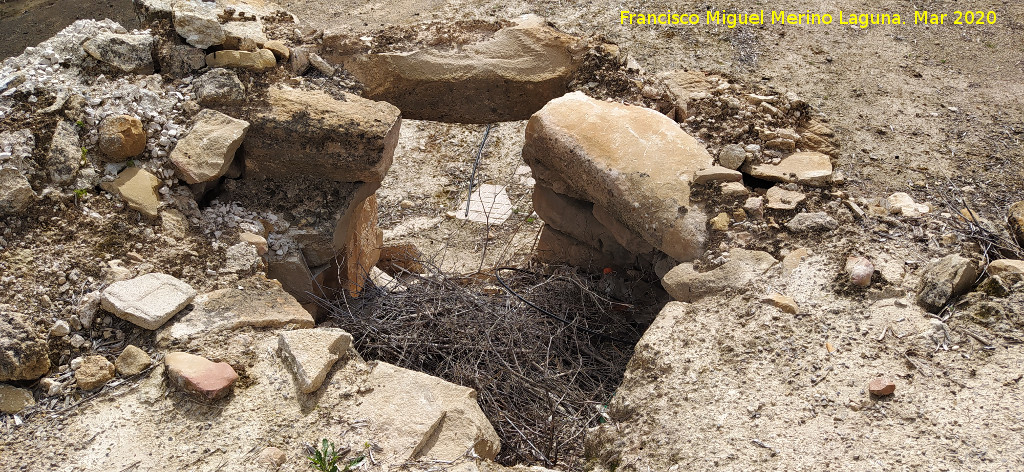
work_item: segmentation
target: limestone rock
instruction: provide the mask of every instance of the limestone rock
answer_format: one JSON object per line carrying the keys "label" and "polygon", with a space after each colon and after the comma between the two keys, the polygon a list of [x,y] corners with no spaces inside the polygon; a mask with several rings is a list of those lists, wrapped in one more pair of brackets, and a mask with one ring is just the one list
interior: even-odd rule
{"label": "limestone rock", "polygon": [[725,167],[717,166],[713,166],[708,168],[699,170],[695,174],[694,179],[694,183],[698,185],[710,182],[738,182],[742,180],[742,173],[738,171],[732,170]]}
{"label": "limestone rock", "polygon": [[263,47],[273,52],[276,58],[283,61],[288,61],[291,55],[291,51],[284,42],[277,40],[271,40],[264,43]]}
{"label": "limestone rock", "polygon": [[272,176],[319,176],[342,182],[380,182],[391,165],[400,127],[400,111],[389,104],[367,100],[353,95],[345,95],[346,101],[335,100],[322,91],[304,91],[276,87],[269,90],[269,107],[253,118],[252,127],[245,140],[247,169],[257,175]]}
{"label": "limestone rock", "polygon": [[724,264],[710,271],[702,273],[696,271],[691,263],[682,263],[671,270],[662,278],[662,284],[668,293],[677,301],[691,302],[709,294],[721,292],[727,290],[737,290],[741,289],[774,266],[777,262],[770,254],[759,251],[749,251],[741,249],[733,249],[730,254],[730,259]]}
{"label": "limestone rock", "polygon": [[115,192],[123,198],[130,208],[137,210],[148,217],[155,218],[158,214],[160,202],[158,189],[162,184],[159,178],[149,172],[138,167],[129,167],[118,175],[114,181],[102,186],[109,192]]}
{"label": "limestone rock", "polygon": [[847,258],[845,269],[849,277],[850,282],[854,285],[861,287],[868,287],[871,283],[871,279],[875,269],[871,261],[863,257],[854,257],[852,256]]}
{"label": "limestone rock", "polygon": [[82,164],[82,149],[77,129],[71,122],[60,120],[57,124],[51,141],[46,164],[50,179],[55,183],[67,183],[72,181]]}
{"label": "limestone rock", "polygon": [[190,230],[190,223],[183,213],[173,208],[169,208],[160,212],[161,226],[161,230],[165,236],[169,236],[176,239],[180,239],[186,237]]}
{"label": "limestone rock", "polygon": [[795,300],[792,297],[779,294],[773,294],[765,300],[773,306],[786,313],[793,314],[797,314],[799,311],[799,307]]}
{"label": "limestone rock", "polygon": [[869,382],[868,389],[872,395],[881,396],[887,396],[893,394],[896,388],[895,383],[890,379],[883,377],[878,377]]}
{"label": "limestone rock", "polygon": [[988,275],[1000,277],[1004,279],[1016,281],[1024,278],[1024,260],[1002,259],[990,262],[987,268]]}
{"label": "limestone rock", "polygon": [[360,403],[352,412],[352,416],[371,418],[370,423],[382,433],[378,436],[385,451],[394,451],[398,464],[407,460],[423,459],[450,461],[464,456],[469,449],[485,460],[493,460],[500,448],[500,439],[476,402],[476,392],[472,389],[456,385],[425,374],[378,362],[365,383],[372,390],[362,398]]}
{"label": "limestone rock", "polygon": [[10,310],[8,306],[0,305],[0,381],[34,380],[46,374],[50,368],[49,353],[46,339],[40,335],[32,325],[31,320],[27,315]]}
{"label": "limestone rock", "polygon": [[102,32],[83,43],[84,50],[95,59],[128,73],[146,75],[154,73],[153,52],[156,38],[148,34],[118,34],[107,32]]}
{"label": "limestone rock", "polygon": [[323,270],[313,271],[306,263],[301,251],[293,248],[287,251],[282,255],[274,255],[268,262],[267,277],[278,281],[286,291],[297,299],[299,303],[308,303],[323,295],[321,288],[325,279],[326,274]]}
{"label": "limestone rock", "polygon": [[218,18],[219,10],[216,6],[197,1],[178,0],[172,4],[173,20],[173,26],[178,35],[184,38],[188,44],[201,49],[206,49],[212,46],[223,44],[226,39],[226,35]]}
{"label": "limestone rock", "polygon": [[256,461],[273,468],[277,468],[284,464],[287,458],[286,453],[282,450],[276,447],[266,447],[258,454]]}
{"label": "limestone rock", "polygon": [[190,184],[213,181],[224,175],[234,159],[236,151],[241,144],[249,127],[249,123],[229,116],[214,110],[204,109],[196,117],[195,124],[183,138],[179,140],[168,158],[176,165],[183,180]]}
{"label": "limestone rock", "polygon": [[[582,65],[582,56],[577,48],[580,39],[559,32],[547,26],[542,18],[530,15],[519,18],[516,25],[499,30],[490,38],[481,42],[465,45],[453,51],[420,50],[411,52],[371,54],[342,57],[346,69],[365,85],[367,98],[386,101],[397,106],[404,116],[415,119],[465,123],[488,123],[526,119],[549,101],[566,93],[571,76]],[[324,40],[325,46],[344,54],[344,36],[326,34]]]}
{"label": "limestone rock", "polygon": [[50,329],[49,333],[51,337],[62,337],[66,336],[70,333],[71,329],[69,323],[64,320],[59,320],[54,323]]}
{"label": "limestone rock", "polygon": [[225,39],[223,43],[224,49],[231,49],[249,51],[253,51],[263,46],[269,40],[264,31],[263,23],[258,18],[251,21],[231,21],[223,24],[222,27],[225,35]]}
{"label": "limestone rock", "polygon": [[909,217],[919,217],[924,214],[928,213],[930,209],[928,205],[915,203],[911,196],[902,192],[897,192],[886,198],[886,207],[891,213]]}
{"label": "limestone rock", "polygon": [[[157,335],[157,342],[162,345],[175,344],[187,344],[193,340],[199,340],[207,335],[223,331],[231,331],[249,327],[257,329],[312,328],[314,324],[314,319],[293,296],[286,292],[278,281],[266,279],[262,274],[234,283],[235,287],[220,289],[197,296],[193,301],[193,309],[173,323],[162,329]],[[238,286],[244,287],[239,291]]]}
{"label": "limestone rock", "polygon": [[1012,235],[1020,246],[1024,247],[1024,201],[1020,201],[1015,203],[1009,207],[1007,217],[1008,226]]}
{"label": "limestone rock", "polygon": [[978,275],[977,268],[974,262],[955,254],[951,254],[942,258],[933,261],[925,266],[919,291],[917,297],[918,304],[933,313],[937,313],[941,308],[953,298],[967,292],[973,285]]}
{"label": "limestone rock", "polygon": [[240,241],[252,245],[256,250],[258,255],[261,256],[265,255],[269,251],[267,239],[262,236],[247,232],[241,232],[239,236]]}
{"label": "limestone rock", "polygon": [[157,58],[160,66],[161,73],[169,75],[175,78],[181,78],[192,75],[197,71],[207,66],[205,61],[206,53],[201,49],[187,45],[175,44],[166,44],[159,49]]}
{"label": "limestone rock", "polygon": [[371,195],[356,209],[351,226],[352,232],[348,242],[345,247],[345,278],[347,282],[346,288],[351,296],[356,297],[363,289],[371,270],[378,263],[380,256],[380,249],[383,245],[383,231],[378,227],[377,202],[376,195]]}
{"label": "limestone rock", "polygon": [[238,273],[244,275],[251,275],[255,269],[259,267],[261,260],[255,246],[244,242],[240,242],[229,247],[225,253],[225,262],[219,273]]}
{"label": "limestone rock", "polygon": [[296,76],[301,76],[307,71],[310,65],[310,57],[311,51],[309,46],[301,46],[292,49],[289,63],[289,67],[292,74]]}
{"label": "limestone rock", "polygon": [[98,355],[93,355],[83,358],[81,364],[75,370],[75,377],[78,387],[84,390],[93,390],[102,386],[115,377],[115,366],[107,360],[104,356]]}
{"label": "limestone rock", "polygon": [[195,298],[197,292],[190,285],[172,276],[159,273],[149,273],[132,279],[114,283],[103,290],[101,304],[104,309],[145,329],[156,330]]}
{"label": "limestone rock", "polygon": [[744,163],[746,159],[746,152],[743,147],[737,144],[734,144],[723,147],[719,154],[718,160],[720,165],[726,168],[735,170],[741,167]]}
{"label": "limestone rock", "polygon": [[226,396],[231,393],[232,387],[239,377],[233,368],[229,364],[222,362],[216,363],[205,358],[184,352],[172,352],[165,355],[166,374],[169,381],[179,389],[203,400],[215,400]]}
{"label": "limestone rock", "polygon": [[711,166],[712,158],[701,144],[681,130],[676,123],[654,110],[594,100],[578,91],[551,101],[532,117],[527,126],[523,156],[538,181],[558,193],[599,205],[631,231],[676,260],[692,260],[702,252],[706,236],[705,219],[701,210],[689,201],[689,182],[696,171]]}
{"label": "limestone rock", "polygon": [[730,223],[730,218],[729,214],[722,212],[717,215],[708,222],[711,228],[717,231],[728,231]]}
{"label": "limestone rock", "polygon": [[[703,73],[695,71],[676,70],[663,72],[658,75],[658,79],[665,84],[676,110],[676,120],[682,122],[689,116],[689,103],[691,99],[698,94],[711,92],[712,87]],[[720,161],[723,166],[729,167],[725,163]]]}
{"label": "limestone rock", "polygon": [[245,88],[234,71],[221,68],[213,68],[196,79],[193,83],[198,103],[203,107],[220,106],[232,106],[241,105],[245,100]]}
{"label": "limestone rock", "polygon": [[5,384],[0,384],[0,412],[11,414],[19,413],[24,408],[35,405],[35,400],[30,390]]}
{"label": "limestone rock", "polygon": [[618,270],[627,269],[636,265],[635,257],[616,244],[617,252],[602,251],[558,230],[551,226],[545,225],[542,229],[536,248],[537,259],[550,264],[560,264],[573,266],[589,272],[600,272],[607,268]]}
{"label": "limestone rock", "polygon": [[[622,223],[619,221],[600,205],[593,205],[592,213],[597,220],[615,239],[620,245],[632,254],[644,254],[652,252],[654,248],[640,236],[634,233]],[[692,216],[688,215],[688,217],[697,217],[699,213],[695,212]]]}
{"label": "limestone rock", "polygon": [[0,215],[9,214],[17,214],[22,212],[38,199],[37,195],[33,190],[25,177],[18,169],[10,167],[4,167],[0,169]]}
{"label": "limestone rock", "polygon": [[350,334],[338,328],[316,328],[284,331],[279,334],[278,350],[283,361],[295,377],[297,386],[302,393],[311,393],[319,389],[334,363],[342,357],[351,345],[352,338]]}
{"label": "limestone rock", "polygon": [[594,215],[593,204],[561,195],[542,185],[535,185],[533,192],[533,198],[534,208],[538,216],[548,225],[597,250],[609,253],[620,253],[625,250],[616,240],[610,232]]}
{"label": "limestone rock", "polygon": [[795,232],[821,232],[834,230],[838,228],[838,222],[825,212],[810,212],[808,213],[800,213],[794,216],[786,225],[789,230]]}
{"label": "limestone rock", "polygon": [[825,186],[830,183],[833,170],[829,156],[816,152],[801,152],[790,155],[777,164],[746,165],[744,170],[754,177],[776,182],[790,182],[814,186]]}
{"label": "limestone rock", "polygon": [[128,345],[122,351],[115,361],[114,365],[117,373],[123,376],[131,376],[139,374],[152,365],[152,360],[148,354],[139,347],[132,345]]}
{"label": "limestone rock", "polygon": [[116,115],[105,118],[100,124],[98,147],[109,162],[122,162],[142,153],[146,149],[147,136],[143,129],[142,122],[136,117],[128,115]]}
{"label": "limestone rock", "polygon": [[803,193],[795,191],[786,190],[778,186],[774,186],[766,192],[765,196],[768,201],[766,206],[771,209],[782,210],[794,210],[806,197]]}
{"label": "limestone rock", "polygon": [[314,52],[310,52],[308,55],[309,64],[326,76],[329,77],[333,76],[336,71],[335,67],[333,66],[318,54]]}
{"label": "limestone rock", "polygon": [[274,68],[276,65],[276,60],[274,55],[271,51],[264,49],[254,51],[222,50],[211,53],[206,56],[206,62],[209,67],[223,67],[242,68],[257,71],[262,71]]}

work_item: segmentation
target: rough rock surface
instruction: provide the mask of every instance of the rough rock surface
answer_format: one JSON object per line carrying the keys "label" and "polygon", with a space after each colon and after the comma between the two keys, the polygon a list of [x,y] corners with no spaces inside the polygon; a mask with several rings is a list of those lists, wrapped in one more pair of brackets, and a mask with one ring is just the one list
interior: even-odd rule
{"label": "rough rock surface", "polygon": [[115,372],[115,366],[107,360],[104,356],[99,355],[85,356],[80,365],[75,371],[75,377],[78,387],[84,390],[92,390],[101,387],[114,378]]}
{"label": "rough rock surface", "polygon": [[816,152],[798,152],[783,159],[777,164],[764,164],[748,166],[744,168],[747,173],[755,177],[776,182],[790,182],[813,186],[827,186],[831,181],[833,170],[829,156]]}
{"label": "rough rock surface", "polygon": [[260,49],[255,51],[248,51],[226,50],[217,51],[206,56],[206,62],[209,67],[222,67],[241,68],[256,71],[262,71],[274,68],[276,65],[276,59],[272,51],[264,49]]}
{"label": "rough rock surface", "polygon": [[45,375],[50,367],[49,353],[46,338],[40,335],[30,322],[30,318],[26,315],[12,310],[5,306],[0,306],[0,381],[33,380]]}
{"label": "rough rock surface", "polygon": [[717,293],[726,290],[740,290],[774,266],[777,262],[770,254],[759,251],[751,251],[740,249],[733,249],[730,254],[730,260],[715,269],[702,273],[697,271],[692,264],[684,262],[671,270],[662,278],[662,285],[673,298],[678,301],[692,301],[713,293]]}
{"label": "rough rock surface", "polygon": [[119,375],[126,376],[136,375],[142,372],[152,364],[152,360],[146,352],[134,345],[127,345],[117,358],[114,363],[116,371]]}
{"label": "rough rock surface", "polygon": [[132,279],[114,283],[103,290],[101,305],[106,310],[145,329],[156,330],[179,311],[191,302],[196,295],[196,291],[188,284],[170,275],[157,273],[149,273]]}
{"label": "rough rock surface", "polygon": [[352,338],[350,334],[338,328],[315,328],[288,331],[284,331],[279,334],[278,350],[284,363],[295,376],[296,384],[301,393],[311,393],[320,388],[332,366],[343,356],[351,345]]}
{"label": "rough rock surface", "polygon": [[840,225],[837,221],[825,212],[810,212],[806,213],[800,213],[796,215],[786,223],[786,227],[791,231],[796,232],[818,232],[835,230]]}
{"label": "rough rock surface", "polygon": [[25,176],[18,169],[10,167],[0,168],[0,215],[5,214],[14,214],[22,212],[34,202],[38,199]]}
{"label": "rough rock surface", "polygon": [[31,391],[26,389],[4,384],[0,384],[0,412],[13,414],[18,412],[27,407],[34,405],[35,401]]}
{"label": "rough rock surface", "polygon": [[154,72],[153,50],[156,42],[154,37],[148,34],[119,34],[103,32],[83,43],[83,48],[92,57],[104,63],[111,65],[124,72],[146,75]]}
{"label": "rough rock surface", "polygon": [[54,183],[69,183],[81,167],[82,159],[82,149],[77,129],[74,124],[66,120],[62,120],[57,123],[51,143],[47,159],[47,165],[50,178]]}
{"label": "rough rock surface", "polygon": [[198,104],[205,107],[220,106],[233,106],[242,104],[245,99],[245,88],[234,71],[222,68],[213,68],[198,78],[193,82]]}
{"label": "rough rock surface", "polygon": [[1011,232],[1018,244],[1024,247],[1024,201],[1019,201],[1010,206],[1007,213],[1007,222]]}
{"label": "rough rock surface", "polygon": [[791,210],[796,208],[807,197],[803,193],[784,189],[778,186],[774,186],[767,191],[765,195],[768,200],[766,206],[771,209],[786,210]]}
{"label": "rough rock surface", "polygon": [[229,364],[222,362],[214,362],[200,356],[182,352],[172,352],[165,355],[164,360],[167,378],[178,388],[203,400],[215,400],[226,396],[231,393],[232,387],[239,377],[233,368]]}
{"label": "rough rock surface", "polygon": [[235,157],[236,152],[241,144],[249,127],[249,123],[210,109],[204,109],[197,114],[195,122],[184,138],[180,139],[170,155],[170,160],[174,163],[183,179],[190,184],[213,181],[224,175],[228,170]]}
{"label": "rough rock surface", "polygon": [[499,438],[477,404],[475,390],[455,385],[425,374],[404,369],[378,361],[367,380],[367,386],[373,389],[355,409],[356,416],[371,416],[373,428],[391,432],[382,438],[383,447],[398,454],[400,460],[424,459],[453,460],[462,456],[470,449],[482,458],[493,459],[500,449]]}
{"label": "rough rock surface", "polygon": [[191,45],[198,48],[203,49],[222,44],[226,38],[223,28],[218,18],[218,9],[214,6],[203,2],[185,1],[174,1],[171,7],[173,14],[173,24],[175,31]]}
{"label": "rough rock surface", "polygon": [[[580,39],[559,32],[547,26],[542,18],[530,14],[519,19],[516,25],[499,30],[485,41],[464,46],[455,51],[422,50],[405,53],[366,54],[339,58],[353,75],[365,85],[367,98],[386,101],[397,106],[407,118],[464,123],[488,123],[526,119],[549,101],[566,93],[568,84],[582,60],[577,48]],[[339,46],[338,39],[328,33],[323,41],[328,48]]]}
{"label": "rough rock surface", "polygon": [[921,285],[917,295],[917,300],[920,305],[932,313],[936,313],[954,297],[964,294],[974,285],[978,275],[977,267],[974,262],[956,254],[951,254],[942,258],[933,261],[926,265],[922,276]]}
{"label": "rough rock surface", "polygon": [[121,162],[140,154],[145,150],[147,138],[140,119],[129,115],[116,115],[105,118],[100,124],[98,146],[108,161]]}
{"label": "rough rock surface", "polygon": [[676,123],[653,110],[595,100],[575,91],[550,102],[531,118],[527,127],[523,155],[538,182],[561,194],[599,205],[612,217],[651,245],[679,261],[692,260],[702,252],[706,235],[704,213],[689,201],[689,184],[695,172],[711,166],[712,158],[701,144],[681,130]]}
{"label": "rough rock surface", "polygon": [[201,49],[186,45],[176,44],[172,45],[168,44],[163,46],[159,49],[157,57],[161,72],[176,78],[181,78],[192,75],[206,66],[205,58],[207,54]]}
{"label": "rough rock surface", "polygon": [[353,95],[345,95],[346,101],[335,100],[322,91],[303,91],[275,86],[269,93],[269,109],[253,118],[252,127],[245,140],[247,170],[269,177],[294,176],[321,176],[341,182],[380,182],[391,165],[400,127],[400,111],[387,103],[370,101]]}
{"label": "rough rock surface", "polygon": [[131,208],[136,210],[148,217],[153,218],[157,217],[160,204],[158,189],[162,184],[159,178],[149,172],[138,167],[129,167],[120,173],[116,179],[105,186],[106,190],[118,193]]}
{"label": "rough rock surface", "polygon": [[201,341],[204,337],[223,331],[231,331],[246,328],[266,329],[271,328],[313,328],[314,318],[297,302],[295,298],[284,290],[279,282],[259,275],[237,282],[234,287],[221,289],[197,296],[193,301],[193,307],[189,312],[161,330],[157,335],[157,342],[162,345],[186,345],[193,340]]}

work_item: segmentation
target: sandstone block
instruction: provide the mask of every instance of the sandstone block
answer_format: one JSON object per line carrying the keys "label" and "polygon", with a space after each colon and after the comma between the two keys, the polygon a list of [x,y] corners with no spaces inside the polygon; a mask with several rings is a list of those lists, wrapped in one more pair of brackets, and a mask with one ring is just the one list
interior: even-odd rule
{"label": "sandstone block", "polygon": [[236,151],[241,144],[249,127],[249,123],[229,116],[214,110],[204,109],[196,117],[195,124],[183,138],[179,140],[169,157],[178,169],[179,174],[189,184],[213,181],[224,175],[234,159]]}
{"label": "sandstone block", "polygon": [[231,393],[232,387],[239,377],[233,368],[229,364],[222,362],[214,362],[200,356],[182,352],[172,352],[165,355],[166,374],[171,383],[178,388],[203,400],[215,400],[226,396]]}
{"label": "sandstone block", "polygon": [[284,331],[279,334],[278,350],[283,361],[295,377],[297,386],[302,393],[311,393],[319,389],[331,367],[343,356],[350,346],[352,339],[351,335],[343,330],[335,328],[315,328],[298,330]]}
{"label": "sandstone block", "polygon": [[75,371],[75,376],[77,384],[82,390],[93,390],[97,388],[102,387],[105,383],[114,378],[115,370],[115,366],[104,357],[99,355],[94,355],[83,358],[81,364]]}
{"label": "sandstone block", "polygon": [[158,273],[149,273],[132,279],[114,283],[103,290],[101,304],[104,309],[145,329],[153,330],[157,329],[193,300],[197,292],[188,284],[172,276]]}

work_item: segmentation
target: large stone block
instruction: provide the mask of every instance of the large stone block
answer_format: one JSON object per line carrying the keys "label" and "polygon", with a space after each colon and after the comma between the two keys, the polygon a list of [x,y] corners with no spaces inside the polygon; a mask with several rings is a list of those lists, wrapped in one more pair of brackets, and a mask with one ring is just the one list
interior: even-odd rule
{"label": "large stone block", "polygon": [[578,91],[552,101],[532,117],[528,123],[523,155],[538,181],[561,194],[600,205],[610,215],[655,248],[680,261],[692,260],[701,254],[706,237],[703,212],[689,201],[690,184],[696,171],[712,166],[712,158],[703,145],[680,129],[675,122],[654,110],[595,100]]}
{"label": "large stone block", "polygon": [[249,123],[210,109],[203,109],[196,117],[195,123],[186,136],[179,140],[169,157],[177,168],[180,176],[189,184],[213,181],[224,175],[235,158],[235,154],[249,127]]}
{"label": "large stone block", "polygon": [[[367,98],[386,101],[399,107],[405,116],[415,119],[468,123],[488,123],[526,119],[550,100],[566,93],[569,81],[582,62],[578,38],[561,33],[547,26],[542,18],[529,14],[519,19],[516,25],[497,31],[487,40],[464,46],[453,51],[421,50],[410,52],[357,55],[344,58],[344,66],[365,85]],[[324,41],[326,46],[344,54],[346,36],[327,34]]]}
{"label": "large stone block", "polygon": [[321,91],[304,91],[281,87],[270,88],[268,107],[253,118],[252,127],[245,140],[247,168],[252,174],[278,178],[299,178],[315,176],[342,182],[380,182],[391,165],[400,127],[400,112],[395,106],[347,94],[344,101],[335,99]]}

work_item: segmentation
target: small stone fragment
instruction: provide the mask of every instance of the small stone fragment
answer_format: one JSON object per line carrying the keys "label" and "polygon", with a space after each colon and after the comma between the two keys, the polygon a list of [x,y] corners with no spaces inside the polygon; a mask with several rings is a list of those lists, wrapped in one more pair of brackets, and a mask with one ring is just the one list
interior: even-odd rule
{"label": "small stone fragment", "polygon": [[329,77],[334,75],[335,69],[332,65],[325,60],[319,55],[315,53],[310,53],[308,58],[310,64],[324,75]]}
{"label": "small stone fragment", "polygon": [[726,168],[735,170],[736,169],[743,165],[746,159],[746,152],[744,148],[737,144],[733,144],[723,147],[718,156],[719,164]]}
{"label": "small stone fragment", "polygon": [[16,214],[22,212],[37,200],[38,196],[33,190],[25,176],[17,169],[12,167],[0,168],[0,215],[7,214]]}
{"label": "small stone fragment", "polygon": [[101,387],[108,381],[114,378],[115,368],[105,357],[98,355],[83,357],[81,363],[75,370],[75,376],[77,384],[82,390],[92,390]]}
{"label": "small stone fragment", "polygon": [[222,362],[216,363],[200,356],[182,352],[172,352],[165,355],[164,361],[167,368],[166,373],[170,382],[178,388],[203,400],[215,400],[228,395],[231,391],[233,385],[239,378],[236,372],[229,364]]}
{"label": "small stone fragment", "polygon": [[[814,186],[824,186],[830,183],[833,170],[830,158],[826,155],[816,152],[801,152],[790,155],[777,164],[766,164],[744,167],[747,173],[755,177],[775,182],[790,182]],[[793,141],[784,140],[780,142],[786,142],[787,146]]]}
{"label": "small stone fragment", "polygon": [[871,261],[863,257],[850,256],[847,260],[845,269],[852,284],[861,287],[868,287],[871,283],[871,279],[875,269]]}
{"label": "small stone fragment", "polygon": [[274,54],[270,51],[266,49],[260,49],[254,52],[231,50],[225,50],[217,51],[206,56],[206,62],[209,67],[224,67],[243,68],[256,71],[262,71],[276,67],[276,60]]}
{"label": "small stone fragment", "polygon": [[67,321],[63,320],[59,320],[54,323],[49,332],[51,337],[62,337],[67,336],[70,332],[70,326]]}
{"label": "small stone fragment", "polygon": [[793,314],[797,314],[799,311],[799,306],[792,297],[779,294],[773,294],[765,300],[773,306],[786,313]]}
{"label": "small stone fragment", "polygon": [[142,372],[152,364],[152,360],[148,354],[139,347],[132,345],[127,345],[115,361],[116,372],[122,376],[131,376],[136,375]]}
{"label": "small stone fragment", "polygon": [[315,328],[286,331],[279,334],[279,352],[284,363],[294,375],[300,391],[304,393],[310,393],[316,391],[321,385],[330,369],[339,358],[346,352],[351,344],[351,335],[343,330],[335,328]]}
{"label": "small stone fragment", "polygon": [[247,243],[255,247],[258,255],[261,256],[265,255],[268,251],[268,241],[262,236],[247,232],[241,232],[239,236],[240,241]]}
{"label": "small stone fragment", "polygon": [[719,231],[727,231],[729,227],[730,219],[729,215],[725,212],[720,213],[709,221],[712,229]]}
{"label": "small stone fragment", "polygon": [[786,225],[789,230],[795,232],[818,232],[835,230],[838,226],[838,222],[828,214],[823,212],[813,212],[809,213],[801,213],[794,216]]}
{"label": "small stone fragment", "polygon": [[138,167],[129,167],[120,173],[113,182],[101,185],[107,191],[118,194],[123,198],[130,208],[134,209],[147,216],[153,218],[157,216],[160,203],[158,189],[162,184],[159,178],[149,172]]}
{"label": "small stone fragment", "polygon": [[266,447],[261,451],[257,457],[257,462],[275,468],[277,468],[284,464],[286,460],[286,453],[282,450],[276,447]]}
{"label": "small stone fragment", "polygon": [[1007,223],[1011,233],[1020,246],[1024,247],[1024,201],[1019,201],[1009,207],[1007,217]]}
{"label": "small stone fragment", "polygon": [[806,248],[798,248],[785,255],[782,262],[782,272],[784,276],[790,275],[803,261],[806,258],[812,254],[810,250]]}
{"label": "small stone fragment", "polygon": [[952,298],[967,292],[973,285],[978,276],[977,267],[974,262],[956,254],[952,254],[931,262],[925,266],[920,288],[917,298],[918,304],[933,313],[937,313]]}
{"label": "small stone fragment", "polygon": [[892,380],[884,377],[878,377],[870,381],[868,388],[869,392],[873,395],[880,396],[887,396],[894,393],[896,386]]}
{"label": "small stone fragment", "polygon": [[147,138],[141,121],[136,117],[128,115],[116,115],[105,118],[99,125],[99,139],[98,143],[100,151],[104,154],[108,161],[115,162],[122,162],[140,154],[145,150]]}
{"label": "small stone fragment", "polygon": [[742,182],[725,182],[720,185],[720,190],[723,196],[729,198],[743,198],[748,196],[750,192]]}
{"label": "small stone fragment", "polygon": [[742,173],[738,171],[732,170],[725,167],[716,166],[711,167],[699,170],[694,174],[694,183],[699,185],[709,182],[738,182],[742,180]]}
{"label": "small stone fragment", "polygon": [[915,203],[911,196],[902,192],[897,192],[886,198],[886,206],[891,213],[911,217],[919,217],[929,212],[930,208],[927,205]]}
{"label": "small stone fragment", "polygon": [[206,107],[222,105],[228,106],[239,105],[245,101],[245,88],[234,71],[222,68],[214,68],[196,79],[193,83],[197,101],[200,105]]}
{"label": "small stone fragment", "polygon": [[146,329],[153,330],[157,329],[193,300],[197,292],[188,284],[170,275],[158,273],[149,273],[130,280],[116,282],[103,290],[101,303],[103,308],[119,317]]}
{"label": "small stone fragment", "polygon": [[14,414],[19,412],[25,408],[34,405],[35,401],[31,391],[5,384],[0,384],[0,412]]}
{"label": "small stone fragment", "polygon": [[215,45],[223,44],[226,39],[226,35],[218,18],[218,9],[212,5],[196,1],[179,1],[173,3],[172,9],[173,13],[173,26],[176,32],[181,36],[191,45],[201,49],[205,49]]}
{"label": "small stone fragment", "polygon": [[784,210],[794,210],[806,197],[803,193],[783,189],[778,186],[774,186],[767,191],[765,196],[768,200],[767,207],[771,209]]}
{"label": "small stone fragment", "polygon": [[180,175],[187,183],[192,184],[216,180],[225,174],[233,161],[237,150],[241,144],[249,127],[249,122],[236,119],[215,110],[203,109],[196,117],[195,123],[186,136],[178,142],[169,157],[178,169]]}
{"label": "small stone fragment", "polygon": [[154,70],[153,53],[155,38],[148,34],[118,34],[107,32],[102,32],[94,37],[87,40],[83,45],[83,49],[91,56],[101,62],[111,65],[124,72],[145,75],[152,74]]}

